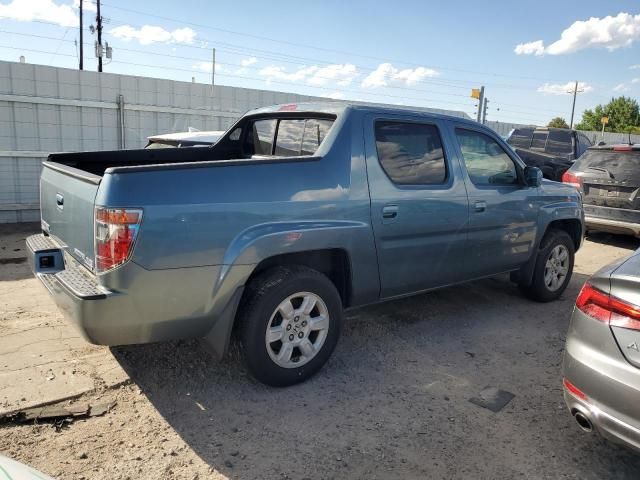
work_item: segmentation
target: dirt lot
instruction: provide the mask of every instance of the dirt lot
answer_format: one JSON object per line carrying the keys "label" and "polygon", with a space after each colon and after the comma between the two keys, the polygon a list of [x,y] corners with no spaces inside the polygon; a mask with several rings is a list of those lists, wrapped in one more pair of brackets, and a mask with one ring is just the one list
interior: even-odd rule
{"label": "dirt lot", "polygon": [[[116,388],[100,387],[75,402],[117,400],[116,408],[104,416],[76,421],[58,432],[51,424],[0,425],[0,452],[62,479],[189,479],[464,478],[635,478],[640,478],[640,456],[580,432],[563,405],[560,374],[563,345],[573,301],[586,277],[603,265],[639,246],[634,240],[602,235],[592,237],[578,255],[573,281],[560,301],[544,305],[526,301],[506,278],[492,279],[350,312],[336,352],[321,373],[306,384],[284,389],[270,389],[249,378],[236,352],[219,364],[195,341],[112,349],[113,355],[130,377],[130,383]],[[38,311],[38,300],[47,292],[31,277],[25,264],[0,265],[0,295],[18,283],[31,294],[22,296],[22,312]],[[516,397],[497,414],[468,402],[488,385],[512,392]],[[47,313],[54,324],[62,321],[55,308]],[[17,321],[9,312],[0,317],[0,324]]]}

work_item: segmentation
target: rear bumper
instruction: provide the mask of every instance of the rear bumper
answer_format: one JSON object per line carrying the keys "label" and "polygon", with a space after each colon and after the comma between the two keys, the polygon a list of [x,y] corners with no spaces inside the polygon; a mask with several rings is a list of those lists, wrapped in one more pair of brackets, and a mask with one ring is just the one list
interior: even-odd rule
{"label": "rear bumper", "polygon": [[586,398],[580,398],[564,388],[564,399],[568,408],[573,416],[579,411],[590,420],[595,430],[606,439],[619,443],[640,451],[640,408],[637,400],[640,396],[640,370],[628,363],[622,355],[608,326],[583,314],[575,309],[568,335],[563,364],[563,376],[585,394]]}
{"label": "rear bumper", "polygon": [[[94,344],[111,345],[138,344],[206,336],[216,336],[209,341],[220,354],[224,352],[244,283],[251,271],[251,266],[239,266],[227,269],[223,275],[220,266],[159,270],[147,270],[132,262],[110,273],[98,277],[85,268],[48,237],[35,235],[27,239],[28,261],[36,277],[43,283],[66,318],[74,324],[85,339]],[[47,255],[59,256],[53,259],[54,268],[43,268],[40,258]],[[109,288],[102,284],[108,281]]]}
{"label": "rear bumper", "polygon": [[640,224],[617,220],[613,220],[589,216],[585,216],[585,222],[586,226],[593,229],[610,233],[625,234],[640,237]]}

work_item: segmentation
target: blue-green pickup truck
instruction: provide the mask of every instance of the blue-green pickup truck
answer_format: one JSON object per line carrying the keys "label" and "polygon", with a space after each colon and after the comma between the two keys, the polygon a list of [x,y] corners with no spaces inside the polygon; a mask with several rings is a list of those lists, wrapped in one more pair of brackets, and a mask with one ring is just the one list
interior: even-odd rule
{"label": "blue-green pickup truck", "polygon": [[134,344],[202,336],[220,355],[225,353],[233,330],[239,334],[249,371],[264,383],[281,386],[303,381],[321,368],[331,354],[339,337],[343,310],[507,272],[528,296],[539,301],[551,301],[561,295],[571,277],[575,251],[580,247],[584,231],[581,197],[574,187],[544,180],[538,168],[526,167],[505,142],[491,130],[472,121],[400,108],[329,103],[284,105],[249,111],[211,147],[52,154],[45,163],[41,179],[42,233],[27,239],[33,271],[49,290],[58,305],[90,342],[108,345]]}

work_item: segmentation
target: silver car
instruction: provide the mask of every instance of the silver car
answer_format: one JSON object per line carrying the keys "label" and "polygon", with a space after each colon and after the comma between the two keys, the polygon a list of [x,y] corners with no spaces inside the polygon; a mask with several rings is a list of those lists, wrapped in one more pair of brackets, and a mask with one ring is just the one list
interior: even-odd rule
{"label": "silver car", "polygon": [[564,398],[569,409],[580,427],[587,432],[597,431],[605,438],[640,450],[640,248],[632,255],[605,267],[591,277],[584,285],[577,299],[567,337],[563,366]]}

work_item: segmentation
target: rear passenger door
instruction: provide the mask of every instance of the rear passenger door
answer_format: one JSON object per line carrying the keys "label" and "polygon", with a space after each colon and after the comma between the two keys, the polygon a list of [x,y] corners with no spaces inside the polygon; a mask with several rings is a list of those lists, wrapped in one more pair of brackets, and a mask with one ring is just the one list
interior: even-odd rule
{"label": "rear passenger door", "polygon": [[466,268],[469,278],[477,278],[516,269],[527,261],[532,253],[536,237],[538,210],[538,188],[525,186],[522,168],[497,138],[484,129],[477,129],[468,124],[454,126],[452,134],[455,139],[464,172],[470,204],[470,213]]}
{"label": "rear passenger door", "polygon": [[376,243],[383,299],[453,283],[462,280],[468,220],[468,200],[456,155],[444,146],[441,122],[420,117],[391,115],[385,116],[370,115],[365,121],[366,164],[370,188],[372,220]]}

